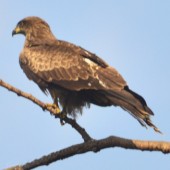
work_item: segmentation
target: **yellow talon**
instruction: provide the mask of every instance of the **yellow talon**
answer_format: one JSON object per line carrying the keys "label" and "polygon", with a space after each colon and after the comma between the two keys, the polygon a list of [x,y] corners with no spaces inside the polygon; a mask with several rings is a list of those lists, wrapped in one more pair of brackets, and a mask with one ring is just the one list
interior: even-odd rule
{"label": "yellow talon", "polygon": [[51,113],[60,118],[60,121],[61,125],[64,125],[65,124],[64,119],[64,117],[65,119],[67,115],[66,112],[62,112],[59,107],[58,104],[54,103],[55,104],[51,104],[47,103],[46,106],[47,109],[53,109],[54,111],[55,112]]}
{"label": "yellow talon", "polygon": [[62,113],[61,112],[61,111],[58,105],[54,103],[55,104],[48,104],[50,103],[46,104],[47,109],[54,109],[55,113],[55,115]]}

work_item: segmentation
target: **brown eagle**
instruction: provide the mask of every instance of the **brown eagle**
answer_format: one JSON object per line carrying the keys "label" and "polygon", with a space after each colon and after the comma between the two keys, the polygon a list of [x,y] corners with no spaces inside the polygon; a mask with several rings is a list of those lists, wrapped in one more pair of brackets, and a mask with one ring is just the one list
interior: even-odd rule
{"label": "brown eagle", "polygon": [[140,122],[140,124],[146,127],[147,125],[153,127],[155,131],[160,132],[158,128],[151,122],[150,117],[153,113],[146,103],[143,97],[131,90],[121,75],[112,67],[96,55],[80,47],[65,41],[57,40],[51,31],[49,26],[45,21],[38,17],[27,17],[20,21],[12,33],[12,35],[21,33],[26,36],[24,47],[20,54],[19,61],[21,67],[29,79],[34,81],[44,93],[48,94],[49,93],[52,97],[56,106],[56,113],[60,113],[59,104],[62,106],[62,113],[72,115],[74,118],[78,112],[81,113],[84,106],[90,106],[91,103],[100,106],[118,106],[127,111]]}

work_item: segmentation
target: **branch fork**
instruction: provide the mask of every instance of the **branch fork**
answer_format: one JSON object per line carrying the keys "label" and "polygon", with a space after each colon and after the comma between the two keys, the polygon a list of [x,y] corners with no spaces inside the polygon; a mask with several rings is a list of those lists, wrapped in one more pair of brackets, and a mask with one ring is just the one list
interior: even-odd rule
{"label": "branch fork", "polygon": [[[132,149],[144,151],[159,151],[165,154],[166,154],[170,153],[170,142],[158,141],[151,141],[135,140],[122,138],[114,136],[111,136],[103,139],[97,140],[93,139],[86,131],[86,130],[79,125],[74,119],[68,118],[67,116],[63,118],[64,122],[72,126],[82,137],[84,142],[79,144],[74,145],[49,154],[38,159],[36,159],[23,165],[20,165],[13,167],[5,169],[6,170],[28,170],[41,166],[45,165],[49,165],[51,163],[76,155],[85,153],[90,151],[95,153],[98,152],[103,149],[107,148],[111,148],[118,147],[126,149]],[[19,89],[16,88],[0,79],[0,86],[1,86],[16,94],[25,98],[31,101],[42,108],[43,110],[47,110],[48,111],[57,118],[61,118],[60,116],[56,116],[55,109],[47,107],[45,103],[36,98],[32,95],[24,92]]]}

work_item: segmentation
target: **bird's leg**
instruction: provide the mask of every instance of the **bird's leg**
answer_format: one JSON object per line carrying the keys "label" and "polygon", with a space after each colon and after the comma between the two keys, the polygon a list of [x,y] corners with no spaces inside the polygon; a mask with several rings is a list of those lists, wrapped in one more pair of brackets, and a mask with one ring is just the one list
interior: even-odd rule
{"label": "bird's leg", "polygon": [[61,114],[61,111],[58,105],[58,103],[55,103],[51,104],[47,103],[46,106],[46,107],[52,109],[50,108],[54,109],[55,115],[57,115]]}
{"label": "bird's leg", "polygon": [[60,122],[62,126],[63,125],[65,124],[64,119],[67,115],[65,111],[64,110],[64,109],[61,111],[58,105],[58,103],[55,103],[51,104],[47,103],[46,106],[47,108],[51,108],[54,109],[55,113],[55,117],[59,118],[58,117],[60,118]]}
{"label": "bird's leg", "polygon": [[50,89],[50,91],[49,91],[52,97],[54,103],[52,104],[47,103],[46,106],[47,108],[55,110],[54,111],[54,115],[56,115],[57,116],[58,114],[58,117],[61,112],[61,110],[60,110],[58,102],[60,102],[58,100],[58,96],[56,91],[54,90],[56,89]]}
{"label": "bird's leg", "polygon": [[64,108],[63,109],[61,112],[60,117],[60,121],[61,125],[64,125],[65,123],[64,118],[68,117],[67,116],[67,114]]}

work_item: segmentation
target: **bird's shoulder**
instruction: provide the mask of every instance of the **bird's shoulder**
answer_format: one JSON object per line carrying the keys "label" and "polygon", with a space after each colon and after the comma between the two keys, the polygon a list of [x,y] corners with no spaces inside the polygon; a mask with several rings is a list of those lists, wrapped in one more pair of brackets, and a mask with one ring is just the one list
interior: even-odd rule
{"label": "bird's shoulder", "polygon": [[68,41],[58,40],[56,44],[57,44],[57,46],[61,47],[67,51],[68,50],[69,50],[78,55],[79,56],[81,56],[83,58],[88,59],[92,62],[93,62],[102,67],[106,67],[109,65],[106,62],[95,54],[83,48],[72,43],[66,42]]}

